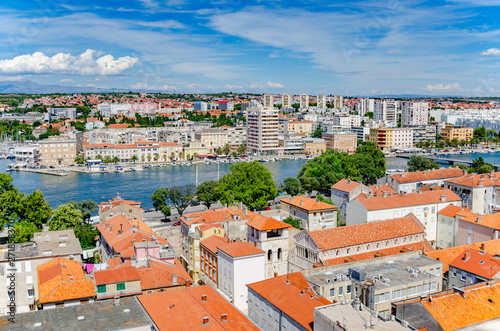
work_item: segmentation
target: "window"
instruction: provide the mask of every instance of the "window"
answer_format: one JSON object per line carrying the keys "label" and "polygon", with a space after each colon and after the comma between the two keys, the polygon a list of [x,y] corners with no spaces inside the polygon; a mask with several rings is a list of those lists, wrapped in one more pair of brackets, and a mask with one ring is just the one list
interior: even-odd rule
{"label": "window", "polygon": [[249,292],[248,297],[248,299],[251,303],[253,300],[253,296],[252,292]]}
{"label": "window", "polygon": [[455,279],[456,275],[456,271],[455,268],[452,272],[452,277],[454,277]]}
{"label": "window", "polygon": [[343,295],[344,289],[343,285],[342,287],[339,287],[338,290],[338,296],[343,296],[344,294]]}
{"label": "window", "polygon": [[268,316],[272,316],[272,310],[271,306],[266,307],[268,308]]}
{"label": "window", "polygon": [[418,208],[416,210],[416,215],[419,216],[420,216],[421,212],[421,210],[422,209]]}
{"label": "window", "polygon": [[393,290],[392,293],[392,297],[393,301],[395,299],[404,298],[406,293],[406,291],[405,289],[402,289],[398,290]]}
{"label": "window", "polygon": [[27,292],[29,298],[33,297],[34,295],[34,290],[33,289],[29,289]]}
{"label": "window", "polygon": [[98,285],[98,293],[105,293],[106,291],[106,285]]}
{"label": "window", "polygon": [[468,231],[467,232],[468,234],[472,234],[472,226],[468,226]]}
{"label": "window", "polygon": [[462,271],[461,273],[460,280],[462,281],[466,281],[466,273]]}
{"label": "window", "polygon": [[125,290],[125,283],[118,283],[117,286],[117,290]]}
{"label": "window", "polygon": [[26,276],[26,284],[33,284],[32,276],[30,275],[31,276]]}
{"label": "window", "polygon": [[335,288],[330,288],[330,297],[334,297],[335,295]]}
{"label": "window", "polygon": [[351,294],[352,290],[352,285],[347,285],[346,288],[346,294]]}

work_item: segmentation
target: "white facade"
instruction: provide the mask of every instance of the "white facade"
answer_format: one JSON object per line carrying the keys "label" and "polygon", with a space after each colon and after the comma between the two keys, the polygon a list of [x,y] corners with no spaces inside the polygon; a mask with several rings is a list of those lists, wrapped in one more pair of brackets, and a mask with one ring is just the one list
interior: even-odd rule
{"label": "white facade", "polygon": [[343,96],[341,95],[335,95],[334,98],[334,108],[337,109],[341,109],[343,106]]}
{"label": "white facade", "polygon": [[235,306],[239,309],[246,312],[248,308],[247,299],[248,301],[248,291],[246,285],[252,283],[264,280],[265,278],[265,272],[264,268],[265,262],[265,253],[263,252],[259,254],[237,257],[233,257],[218,248],[217,258],[218,264],[218,287],[224,294],[230,298]]}
{"label": "white facade", "polygon": [[274,99],[272,94],[265,94],[264,97],[264,107],[273,107],[274,105]]}
{"label": "white facade", "polygon": [[324,94],[319,94],[317,97],[317,108],[320,109],[326,109],[326,98]]}
{"label": "white facade", "polygon": [[14,150],[14,154],[16,162],[34,163],[39,161],[40,158],[39,153],[39,147],[37,146],[26,146],[24,147],[15,147]]}
{"label": "white facade", "polygon": [[279,110],[274,107],[257,107],[247,109],[247,148],[254,153],[268,153],[277,150],[279,146],[279,135],[278,137],[279,125],[278,116]]}
{"label": "white facade", "polygon": [[300,107],[301,109],[305,109],[309,108],[309,96],[307,94],[304,94],[300,95]]}
{"label": "white facade", "polygon": [[289,237],[288,239],[289,232],[289,228],[278,229],[270,231],[260,231],[249,226],[248,240],[250,244],[254,245],[262,250],[266,253],[265,272],[265,279],[283,275],[288,273]]}
{"label": "white facade", "polygon": [[402,107],[402,125],[424,125],[428,124],[429,104],[425,102],[405,102]]}
{"label": "white facade", "polygon": [[282,97],[282,108],[288,109],[286,108],[292,108],[292,99],[291,95],[287,94],[283,94]]}
{"label": "white facade", "polygon": [[385,121],[389,123],[396,124],[398,120],[397,115],[399,104],[397,101],[391,100],[377,100],[375,103],[373,120],[378,121]]}
{"label": "white facade", "polygon": [[396,148],[411,148],[413,145],[413,129],[407,128],[397,128],[393,129],[393,147]]}

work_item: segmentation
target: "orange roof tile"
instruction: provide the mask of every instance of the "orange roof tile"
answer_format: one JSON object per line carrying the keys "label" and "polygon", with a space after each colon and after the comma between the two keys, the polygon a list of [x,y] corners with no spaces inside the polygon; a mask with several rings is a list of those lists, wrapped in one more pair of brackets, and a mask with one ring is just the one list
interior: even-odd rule
{"label": "orange roof tile", "polygon": [[294,320],[306,329],[312,331],[312,327],[314,320],[314,308],[330,304],[331,302],[322,297],[317,295],[311,290],[308,282],[301,272],[296,272],[289,274],[280,276],[246,285],[251,289],[257,293],[288,316]]}
{"label": "orange roof tile", "polygon": [[466,175],[461,177],[451,179],[444,181],[447,183],[452,183],[458,185],[469,187],[473,187],[488,186],[498,185],[500,180],[500,171],[492,174],[494,175],[488,174],[474,174],[476,173]]}
{"label": "orange roof tile", "polygon": [[441,197],[445,195],[445,202],[463,201],[455,193],[448,189],[437,191],[425,191],[420,193],[416,192],[414,193],[402,194],[384,197],[385,196],[378,196],[376,197],[372,196],[368,198],[366,194],[360,194],[357,198],[367,210],[377,210],[411,206],[415,206],[436,203],[441,203]]}
{"label": "orange roof tile", "polygon": [[251,221],[246,223],[249,226],[260,231],[269,231],[279,229],[289,228],[292,226],[288,224],[283,222],[282,222],[270,217],[266,217],[268,218],[263,218],[255,219]]}
{"label": "orange roof tile", "polygon": [[444,190],[445,189],[444,187],[436,185],[431,184],[427,184],[420,188],[420,190],[425,191]]}
{"label": "orange roof tile", "polygon": [[304,210],[309,211],[335,210],[339,209],[337,207],[311,198],[300,196],[295,197],[282,199],[280,203],[285,203]]}
{"label": "orange roof tile", "polygon": [[204,246],[206,248],[214,254],[218,253],[217,252],[217,248],[218,248],[228,243],[229,243],[229,239],[215,235],[213,235],[209,237],[200,241],[200,245]]}
{"label": "orange roof tile", "polygon": [[95,281],[97,285],[107,284],[137,280],[139,280],[140,276],[135,267],[130,266],[128,267],[122,267],[114,269],[99,270],[94,272]]}
{"label": "orange roof tile", "polygon": [[488,254],[484,252],[481,252],[472,248],[468,248],[453,260],[449,265],[466,271],[488,279],[492,279],[500,270],[500,256]]}
{"label": "orange roof tile", "polygon": [[386,191],[386,194],[398,194],[398,192],[391,187],[387,185],[372,185],[368,187],[372,189],[372,195],[378,195],[376,196],[383,195]]}
{"label": "orange roof tile", "polygon": [[221,224],[217,223],[211,223],[207,224],[203,224],[198,227],[200,230],[201,231],[203,232],[212,228],[223,228]]}
{"label": "orange roof tile", "polygon": [[[161,330],[202,330],[206,331],[219,330],[260,330],[249,319],[227,301],[218,293],[208,285],[204,285],[176,290],[143,295],[137,297],[144,308],[157,327]],[[208,317],[209,324],[203,325],[203,318]],[[227,322],[220,319],[224,313],[227,317]],[[206,295],[206,301],[202,301],[202,295]]]}
{"label": "orange roof tile", "polygon": [[467,245],[458,246],[440,250],[429,252],[425,252],[425,255],[432,258],[437,260],[443,262],[444,266],[443,272],[445,273],[449,270],[449,265],[457,256],[463,252],[468,248],[473,248],[479,251],[484,244],[484,250],[486,253],[494,255],[500,253],[500,239],[491,240]]}
{"label": "orange roof tile", "polygon": [[361,184],[355,181],[344,179],[342,179],[332,186],[333,189],[344,192],[350,192],[358,186]]}
{"label": "orange roof tile", "polygon": [[493,229],[499,230],[500,228],[500,217],[497,213],[484,215],[475,214],[470,212],[465,214],[461,215],[461,212],[459,215],[464,217],[460,217],[460,220],[463,221],[476,224]]}
{"label": "orange roof tile", "polygon": [[454,218],[457,214],[458,213],[465,212],[466,214],[471,213],[471,210],[464,207],[449,205],[438,212],[438,214]]}
{"label": "orange roof tile", "polygon": [[391,175],[390,177],[400,184],[405,183],[417,182],[429,180],[434,180],[451,178],[463,176],[467,172],[463,170],[456,168],[446,168],[444,169],[440,169],[429,171],[412,172],[408,173]]}
{"label": "orange roof tile", "polygon": [[55,258],[41,265],[37,268],[38,282],[38,287],[39,303],[45,303],[65,301],[76,299],[86,298],[95,296],[95,285],[93,281],[86,279],[82,268],[81,264],[75,261],[62,258]]}
{"label": "orange roof tile", "polygon": [[412,213],[408,216],[387,220],[377,221],[348,226],[319,230],[315,231],[305,230],[320,248],[324,251],[361,244],[379,241],[406,236],[424,233],[425,228]]}
{"label": "orange roof tile", "polygon": [[247,256],[266,253],[264,251],[254,246],[247,242],[234,242],[218,247],[217,248],[217,249],[222,251],[232,257],[238,257]]}
{"label": "orange roof tile", "polygon": [[498,282],[490,286],[483,283],[479,285],[467,288],[464,296],[457,292],[447,292],[441,295],[433,295],[431,301],[422,299],[421,303],[445,331],[461,329],[476,324],[490,320],[500,318],[500,284]]}
{"label": "orange roof tile", "polygon": [[237,207],[233,206],[234,207],[223,208],[215,210],[209,210],[201,212],[186,214],[180,218],[181,222],[182,222],[188,225],[196,224],[213,223],[218,223],[228,221],[232,221],[234,216],[238,216],[242,220],[252,220],[257,217],[262,217],[262,216],[249,211],[248,211],[246,216],[244,211],[238,209]]}
{"label": "orange roof tile", "polygon": [[[141,286],[143,290],[151,289],[174,286],[189,284],[192,284],[193,280],[182,266],[176,259],[176,265],[164,261],[156,260],[151,260],[149,263],[149,267],[141,267],[137,268],[137,271],[140,276],[141,282]],[[176,278],[176,283],[175,285],[173,279],[175,274]]]}

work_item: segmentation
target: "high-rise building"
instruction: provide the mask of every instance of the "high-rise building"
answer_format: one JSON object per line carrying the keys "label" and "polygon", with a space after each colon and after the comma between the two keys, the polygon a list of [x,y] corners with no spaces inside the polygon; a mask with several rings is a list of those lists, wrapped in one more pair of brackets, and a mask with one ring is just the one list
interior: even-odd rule
{"label": "high-rise building", "polygon": [[405,102],[402,107],[402,125],[424,125],[428,124],[429,103],[424,102]]}
{"label": "high-rise building", "polygon": [[264,107],[273,107],[274,105],[273,95],[271,94],[265,94],[264,97]]}
{"label": "high-rise building", "polygon": [[341,95],[335,95],[334,98],[334,108],[339,109],[341,109],[343,105],[343,96]]}
{"label": "high-rise building", "polygon": [[362,99],[360,99],[359,103],[358,103],[355,105],[355,109],[358,113],[358,115],[363,116],[368,112],[374,112],[374,107],[375,101],[374,99],[364,98]]}
{"label": "high-rise building", "polygon": [[317,97],[317,108],[322,109],[326,109],[326,98],[324,94],[319,94]]}
{"label": "high-rise building", "polygon": [[374,113],[373,119],[379,121],[385,121],[389,123],[396,124],[398,119],[397,117],[399,104],[397,101],[391,100],[378,100],[375,102]]}
{"label": "high-rise building", "polygon": [[302,94],[300,97],[300,107],[301,109],[305,109],[309,108],[309,96],[306,94]]}
{"label": "high-rise building", "polygon": [[202,101],[197,101],[193,103],[194,111],[201,111],[206,112],[208,109],[208,104],[206,102]]}
{"label": "high-rise building", "polygon": [[292,99],[291,95],[287,94],[283,94],[282,97],[282,108],[292,108]]}
{"label": "high-rise building", "polygon": [[279,141],[278,134],[279,128],[278,115],[279,111],[278,108],[272,107],[264,107],[261,106],[247,109],[247,148],[254,153],[268,153],[277,150],[279,146]]}

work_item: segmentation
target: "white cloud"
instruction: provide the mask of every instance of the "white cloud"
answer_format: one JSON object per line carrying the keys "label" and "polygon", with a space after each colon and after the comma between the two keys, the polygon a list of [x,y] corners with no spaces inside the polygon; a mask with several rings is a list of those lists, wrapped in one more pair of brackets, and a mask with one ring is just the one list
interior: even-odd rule
{"label": "white cloud", "polygon": [[0,60],[0,72],[5,73],[63,73],[87,75],[114,75],[119,74],[126,70],[131,68],[140,62],[138,58],[127,56],[115,59],[111,54],[104,55],[96,50],[89,49],[80,55],[74,56],[68,53],[58,53],[50,57],[41,52],[36,52],[32,54],[22,55],[16,57],[12,59]]}
{"label": "white cloud", "polygon": [[481,55],[486,56],[500,56],[500,49],[496,48],[491,48],[485,51],[481,52]]}
{"label": "white cloud", "polygon": [[268,81],[267,84],[268,87],[275,88],[284,88],[284,86],[282,84],[278,83],[276,83]]}
{"label": "white cloud", "polygon": [[61,79],[59,83],[74,83],[75,81],[76,80],[70,79]]}
{"label": "white cloud", "polygon": [[464,87],[463,89],[459,84],[460,83],[454,82],[456,83],[446,84],[447,85],[442,84],[428,85],[421,90],[423,90],[431,92],[445,92],[460,91],[464,91]]}
{"label": "white cloud", "polygon": [[234,85],[228,84],[224,86],[227,89],[237,90],[241,90],[243,87],[244,86]]}
{"label": "white cloud", "polygon": [[131,89],[142,91],[143,90],[156,90],[160,91],[171,90],[175,90],[178,88],[175,86],[164,85],[158,86],[151,86],[146,83],[139,82],[135,84],[130,86]]}

